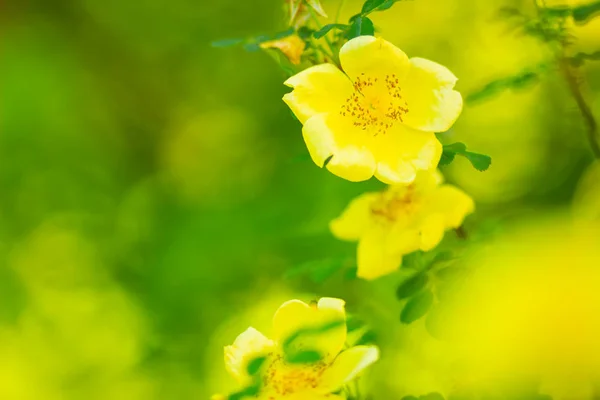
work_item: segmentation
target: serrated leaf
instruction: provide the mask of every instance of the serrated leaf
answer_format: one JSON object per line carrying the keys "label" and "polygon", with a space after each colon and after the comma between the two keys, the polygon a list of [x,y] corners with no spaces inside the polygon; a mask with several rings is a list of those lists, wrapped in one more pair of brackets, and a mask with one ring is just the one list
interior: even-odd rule
{"label": "serrated leaf", "polygon": [[319,39],[324,36],[328,34],[332,29],[336,29],[344,31],[348,29],[350,25],[343,24],[339,24],[333,23],[335,24],[328,24],[323,26],[322,28],[317,31],[313,33],[313,37],[317,39]]}
{"label": "serrated leaf", "polygon": [[448,165],[452,163],[455,157],[456,153],[443,151],[445,152],[442,153],[441,159],[440,157],[439,165],[443,166]]}
{"label": "serrated leaf", "polygon": [[433,304],[433,294],[430,290],[426,290],[409,299],[401,312],[400,321],[405,324],[409,324],[419,319],[424,316]]}
{"label": "serrated leaf", "polygon": [[266,357],[259,357],[250,361],[247,366],[247,370],[248,374],[252,376],[259,372],[260,369],[266,360]]}
{"label": "serrated leaf", "polygon": [[224,39],[211,42],[211,46],[217,48],[222,48],[235,46],[241,44],[246,40],[242,38],[231,38],[229,39]]}
{"label": "serrated leaf", "polygon": [[414,295],[423,289],[426,285],[428,281],[428,277],[426,273],[422,272],[410,277],[403,282],[399,285],[396,291],[396,295],[398,299],[405,299],[410,297]]}

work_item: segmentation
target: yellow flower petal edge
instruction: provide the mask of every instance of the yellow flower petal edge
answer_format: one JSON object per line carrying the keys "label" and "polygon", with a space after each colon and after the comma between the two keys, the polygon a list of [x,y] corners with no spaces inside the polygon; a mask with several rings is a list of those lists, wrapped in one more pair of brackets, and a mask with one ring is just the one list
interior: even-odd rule
{"label": "yellow flower petal edge", "polygon": [[[246,386],[258,384],[257,392],[254,398],[261,399],[311,400],[344,399],[334,393],[379,359],[379,349],[374,346],[357,346],[342,350],[346,339],[345,303],[342,299],[324,297],[313,303],[308,304],[299,300],[290,300],[280,306],[273,318],[274,340],[269,339],[253,328],[249,328],[237,337],[232,345],[224,347],[227,371]],[[289,360],[290,341],[299,344],[293,351],[318,351],[322,357],[317,361],[295,363]],[[249,363],[258,358],[264,358],[254,376],[246,378]],[[214,400],[224,398],[222,395],[215,395]]]}
{"label": "yellow flower petal edge", "polygon": [[321,168],[328,159],[327,169],[341,178],[352,181],[364,181],[374,176],[385,183],[393,185],[407,185],[413,182],[420,171],[432,171],[436,169],[443,149],[434,133],[449,130],[460,114],[463,104],[461,94],[453,89],[458,78],[443,65],[421,58],[409,58],[403,51],[383,39],[372,36],[360,36],[347,42],[340,50],[340,59],[343,71],[331,64],[322,64],[307,69],[291,77],[284,84],[294,89],[282,98],[303,125],[303,136],[312,159]]}
{"label": "yellow flower petal edge", "polygon": [[236,380],[242,384],[246,384],[251,381],[247,371],[248,364],[254,359],[268,354],[274,348],[274,342],[252,327],[250,327],[237,337],[233,344],[225,347],[224,352],[225,365],[227,370]]}
{"label": "yellow flower petal edge", "polygon": [[460,227],[466,216],[474,211],[474,202],[470,196],[454,186],[442,183],[442,178],[438,171],[419,173],[414,183],[407,186],[391,186],[382,192],[365,194],[352,201],[340,217],[330,222],[330,230],[338,239],[358,241],[357,254],[358,276],[365,279],[374,279],[397,270],[401,265],[403,255],[419,250],[428,251],[436,247],[442,239],[445,231]]}

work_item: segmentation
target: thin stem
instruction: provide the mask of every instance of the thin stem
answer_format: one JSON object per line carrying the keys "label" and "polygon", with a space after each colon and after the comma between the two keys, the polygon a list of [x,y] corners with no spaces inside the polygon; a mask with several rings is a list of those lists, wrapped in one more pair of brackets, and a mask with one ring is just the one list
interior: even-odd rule
{"label": "thin stem", "polygon": [[[335,56],[335,50],[333,45],[327,36],[326,34],[323,38],[324,38],[331,52],[331,53],[327,55],[331,58],[332,62],[339,66],[339,62]],[[319,20],[312,7],[308,7],[309,11],[310,14],[318,29],[322,29],[322,25]]]}
{"label": "thin stem", "polygon": [[579,84],[571,66],[567,58],[563,54],[559,59],[560,68],[567,83],[571,93],[575,100],[579,108],[587,128],[587,138],[593,153],[596,158],[600,159],[600,144],[598,140],[598,124],[591,110],[584,97]]}
{"label": "thin stem", "polygon": [[[582,92],[574,70],[570,63],[566,53],[568,44],[566,41],[561,41],[560,46],[557,51],[556,57],[562,74],[577,105],[580,111],[587,129],[587,138],[591,149],[595,157],[600,159],[600,138],[598,130],[598,124],[589,105],[588,105]],[[546,5],[545,0],[534,0],[538,14]]]}

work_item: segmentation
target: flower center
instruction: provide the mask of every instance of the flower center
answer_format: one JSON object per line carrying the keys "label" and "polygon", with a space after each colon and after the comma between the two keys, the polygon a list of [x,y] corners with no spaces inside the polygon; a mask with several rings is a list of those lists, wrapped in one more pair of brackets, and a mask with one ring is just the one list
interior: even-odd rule
{"label": "flower center", "polygon": [[404,115],[409,112],[408,104],[403,99],[399,84],[399,80],[395,74],[385,75],[384,79],[368,76],[363,72],[353,84],[354,91],[341,108],[340,113],[343,117],[350,118],[354,126],[369,132],[374,136],[380,134],[384,134],[396,123],[402,123]]}
{"label": "flower center", "polygon": [[371,204],[370,212],[377,219],[387,223],[393,223],[397,221],[402,217],[407,215],[414,214],[419,207],[419,202],[415,195],[413,186],[409,185],[406,189],[400,192],[389,190],[381,195],[376,201]]}
{"label": "flower center", "polygon": [[263,379],[264,390],[266,391],[266,399],[273,400],[281,396],[290,395],[308,389],[313,389],[318,387],[320,383],[321,377],[329,365],[323,361],[307,364],[290,365],[285,362],[281,354],[272,356]]}

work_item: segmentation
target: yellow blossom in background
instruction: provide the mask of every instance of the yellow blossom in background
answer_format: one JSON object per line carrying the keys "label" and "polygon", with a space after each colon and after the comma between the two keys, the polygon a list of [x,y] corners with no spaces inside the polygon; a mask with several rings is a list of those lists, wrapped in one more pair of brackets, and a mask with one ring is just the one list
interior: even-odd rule
{"label": "yellow blossom in background", "polygon": [[279,49],[288,59],[292,64],[296,65],[300,64],[302,55],[305,49],[306,45],[304,41],[297,35],[291,35],[281,39],[264,42],[260,44],[260,47],[264,49]]}
{"label": "yellow blossom in background", "polygon": [[282,97],[303,125],[303,136],[313,161],[321,168],[326,164],[328,170],[334,174],[350,181],[365,181],[374,175],[381,181],[390,184],[409,184],[413,182],[419,170],[435,170],[441,156],[442,148],[434,133],[449,130],[459,116],[463,104],[461,95],[453,89],[457,79],[446,67],[422,58],[408,58],[404,52],[385,40],[371,36],[360,36],[347,42],[340,50],[340,60],[344,73],[332,64],[322,64],[307,69],[288,79],[284,84],[295,89]]}
{"label": "yellow blossom in background", "polygon": [[[379,352],[376,346],[357,346],[343,350],[346,339],[344,300],[332,298],[321,298],[316,304],[310,305],[298,300],[287,301],[277,310],[273,318],[274,339],[269,339],[257,330],[251,327],[237,337],[232,345],[225,347],[225,362],[228,372],[244,387],[252,384],[258,376],[250,374],[251,364],[262,358],[262,362],[257,370],[260,386],[255,398],[264,399],[309,399],[313,400],[342,398],[333,394],[379,358]],[[290,358],[290,352],[293,354],[305,351],[317,352],[320,357],[318,361],[302,362],[293,362]]]}
{"label": "yellow blossom in background", "polygon": [[367,279],[373,279],[392,272],[400,267],[403,255],[419,250],[428,251],[437,246],[442,239],[446,230],[460,227],[466,215],[474,211],[474,202],[466,193],[451,185],[442,183],[442,176],[438,172],[427,173],[421,172],[414,183],[408,186],[392,186],[381,192],[371,192],[360,195],[351,202],[342,215],[330,223],[330,229],[336,237],[343,240],[358,241],[357,259],[358,269],[358,276]]}

